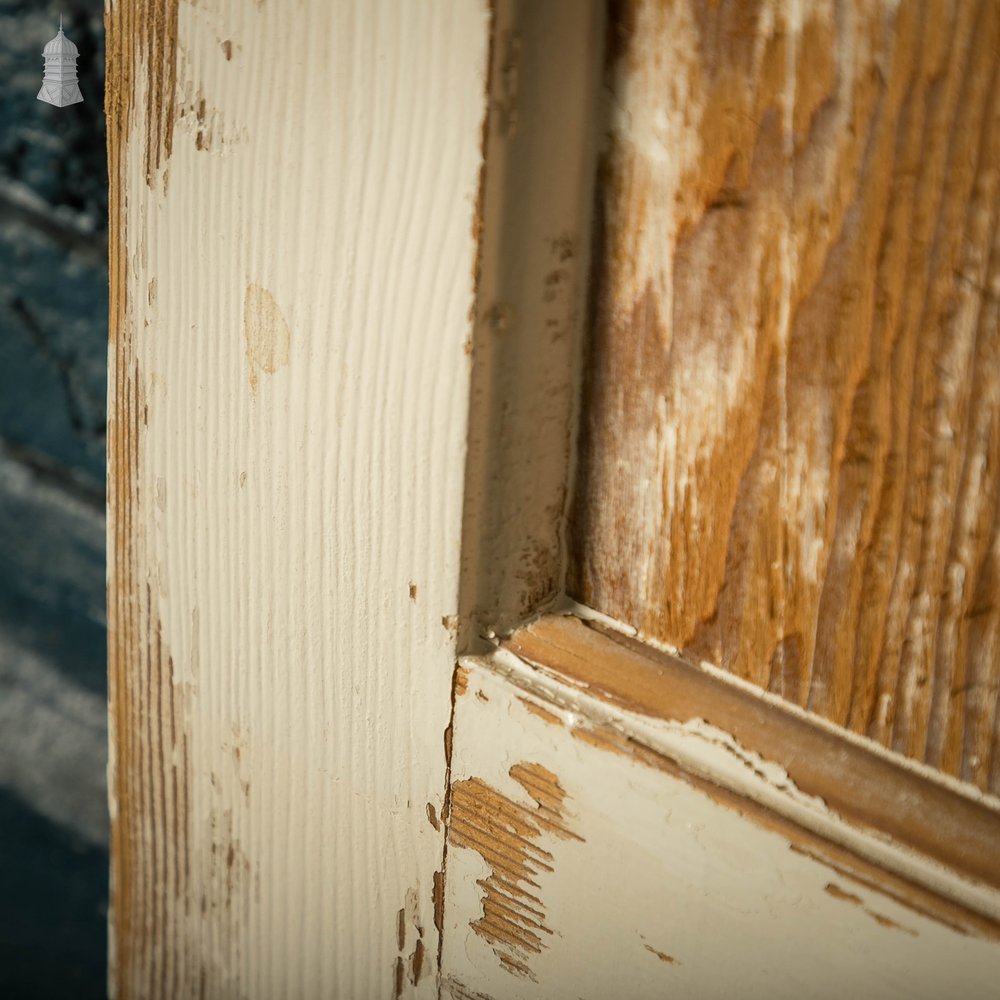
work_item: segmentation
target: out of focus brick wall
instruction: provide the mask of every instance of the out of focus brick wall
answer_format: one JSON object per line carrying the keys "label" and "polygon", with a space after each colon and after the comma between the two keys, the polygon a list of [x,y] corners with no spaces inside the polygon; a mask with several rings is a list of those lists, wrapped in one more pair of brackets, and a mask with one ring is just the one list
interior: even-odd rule
{"label": "out of focus brick wall", "polygon": [[[106,164],[103,101],[103,0],[66,0],[50,6],[35,0],[0,0],[0,389],[0,998],[103,997],[105,986],[107,867],[104,579],[104,453],[107,313]],[[42,73],[41,47],[55,34],[61,11],[67,36],[78,46],[80,83],[85,103],[59,109],[36,100]]]}

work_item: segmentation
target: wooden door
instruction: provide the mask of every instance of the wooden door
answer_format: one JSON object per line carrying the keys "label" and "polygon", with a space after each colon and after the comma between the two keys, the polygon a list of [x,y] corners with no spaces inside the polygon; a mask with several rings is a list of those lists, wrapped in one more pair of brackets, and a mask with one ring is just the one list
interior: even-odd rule
{"label": "wooden door", "polygon": [[502,0],[279,2],[110,0],[107,10],[110,218],[109,587],[112,841],[111,988],[116,997],[563,998],[683,996],[991,996],[1000,977],[1000,801],[995,797],[1000,456],[997,279],[1000,7],[961,3]]}

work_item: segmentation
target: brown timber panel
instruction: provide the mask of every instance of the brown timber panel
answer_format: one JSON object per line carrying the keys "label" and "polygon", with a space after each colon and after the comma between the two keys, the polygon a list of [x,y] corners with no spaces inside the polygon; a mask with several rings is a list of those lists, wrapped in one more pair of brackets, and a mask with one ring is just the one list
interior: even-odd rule
{"label": "brown timber panel", "polygon": [[896,750],[987,788],[1000,791],[997,715],[1000,676],[1000,372],[998,184],[1000,180],[1000,4],[806,2],[796,22],[782,4],[637,0],[612,6],[608,32],[609,142],[599,177],[590,348],[584,394],[568,588],[573,596],[698,659],[705,659]]}
{"label": "brown timber panel", "polygon": [[[176,0],[111,3],[105,9],[107,80],[105,98],[108,144],[109,222],[109,386],[107,440],[108,462],[108,626],[109,714],[113,741],[110,775],[112,801],[110,895],[111,941],[109,981],[112,997],[196,995],[201,970],[183,962],[184,952],[169,925],[168,910],[177,901],[190,906],[192,899],[187,851],[189,752],[182,719],[184,703],[174,683],[172,659],[162,637],[145,565],[144,536],[136,529],[147,513],[150,498],[139,495],[138,474],[146,409],[136,355],[135,315],[128,297],[129,263],[126,237],[127,193],[126,148],[135,116],[146,124],[145,177],[151,186],[159,164],[171,154],[178,6]],[[135,101],[138,93],[146,95],[143,105]]]}

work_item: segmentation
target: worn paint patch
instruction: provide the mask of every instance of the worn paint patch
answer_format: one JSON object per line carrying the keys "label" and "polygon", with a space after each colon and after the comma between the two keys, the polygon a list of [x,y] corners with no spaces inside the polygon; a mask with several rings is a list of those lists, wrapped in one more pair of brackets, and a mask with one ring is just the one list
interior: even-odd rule
{"label": "worn paint patch", "polygon": [[170,154],[173,134],[173,93],[176,75],[176,60],[178,0],[156,3],[146,2],[108,2],[105,9],[107,84],[104,92],[108,142],[109,232],[109,340],[115,346],[125,331],[126,289],[128,266],[126,242],[125,167],[126,141],[133,123],[133,111],[141,81],[146,100],[143,111],[146,128],[144,166],[147,183],[152,189],[156,172]]}
{"label": "worn paint patch", "polygon": [[[138,95],[145,103],[138,111],[144,124],[145,148],[132,153],[142,158],[142,175],[151,188],[159,165],[170,155],[173,127],[173,92],[176,62],[177,0],[160,3],[107,3],[105,9],[107,76],[105,99],[108,139],[109,251],[108,541],[110,552],[107,596],[110,747],[109,790],[111,827],[110,976],[119,995],[151,995],[158,987],[178,995],[190,993],[199,969],[180,948],[170,950],[161,946],[173,901],[191,904],[191,874],[186,854],[173,860],[146,847],[159,835],[176,845],[188,843],[190,756],[184,721],[188,710],[186,689],[178,683],[174,659],[162,632],[155,596],[148,581],[143,537],[133,527],[166,506],[165,484],[157,483],[152,496],[141,489],[148,408],[146,394],[149,383],[137,356],[136,317],[143,298],[138,280],[130,287],[130,246],[127,238],[129,145]],[[156,301],[156,279],[145,284],[145,298],[151,307]],[[147,777],[155,770],[161,779],[157,787]]]}
{"label": "worn paint patch", "polygon": [[397,957],[394,964],[394,998],[398,999],[402,993],[404,983],[405,971],[404,963],[402,957]]}
{"label": "worn paint patch", "polygon": [[[113,176],[118,154],[123,151],[140,78],[144,81],[145,104],[141,111],[146,125],[144,159],[145,176],[149,188],[154,188],[157,171],[171,155],[175,110],[174,94],[177,74],[177,46],[178,0],[159,2],[108,2],[105,9],[106,57],[108,76],[105,100],[112,165],[109,175],[109,187],[117,181]],[[112,210],[109,215],[113,220],[116,213]]]}
{"label": "worn paint patch", "polygon": [[419,983],[422,973],[425,954],[425,947],[422,940],[418,938],[415,945],[410,961],[410,968],[411,972],[410,976],[411,984],[415,986]]}
{"label": "worn paint patch", "polygon": [[533,978],[527,962],[531,954],[540,954],[551,931],[545,924],[545,907],[540,895],[540,879],[553,870],[553,855],[540,844],[547,833],[560,839],[584,840],[566,826],[564,807],[566,795],[555,774],[538,763],[518,763],[507,772],[535,802],[534,808],[516,802],[477,777],[453,783],[449,843],[454,847],[475,850],[492,870],[489,876],[478,883],[483,890],[483,915],[469,926],[492,947],[502,966],[510,973]]}
{"label": "worn paint patch", "polygon": [[289,326],[270,290],[251,282],[247,286],[244,298],[244,321],[243,325],[249,381],[252,394],[255,394],[261,374],[273,374],[288,364],[291,341]]}
{"label": "worn paint patch", "polygon": [[451,998],[451,1000],[493,1000],[493,998],[483,993],[472,990],[456,979],[449,977],[442,982],[442,995]]}
{"label": "worn paint patch", "polygon": [[1000,6],[852,4],[849,18],[837,4],[715,4],[650,1],[614,5],[609,17],[609,132],[597,201],[587,386],[583,402],[567,589],[576,598],[818,715],[983,788],[1000,789],[997,707],[996,495],[995,429],[1000,342],[992,293],[1000,265],[994,247],[1000,135],[994,114]]}
{"label": "worn paint patch", "polygon": [[519,697],[519,700],[530,713],[550,724],[555,725],[561,725],[562,721],[558,716],[544,708],[536,702],[527,698]]}
{"label": "worn paint patch", "polygon": [[644,944],[644,949],[657,957],[660,961],[670,965],[677,964],[676,959],[672,956],[654,948],[648,944]]}
{"label": "worn paint patch", "polygon": [[[424,927],[420,918],[419,893],[414,887],[406,891],[404,906],[397,911],[395,922],[396,940],[398,954],[393,964],[394,996],[400,997],[409,968],[408,978],[411,985],[417,986],[423,974],[427,949],[424,943]],[[412,950],[407,957],[407,943],[410,928],[416,932]]]}
{"label": "worn paint patch", "polygon": [[435,871],[433,875],[433,901],[434,923],[440,937],[443,930],[444,890],[444,873],[441,871]]}
{"label": "worn paint patch", "polygon": [[428,820],[435,831],[440,831],[440,823],[434,805],[428,802],[426,805],[426,809]]}
{"label": "worn paint patch", "polygon": [[831,882],[824,887],[826,892],[834,898],[858,905],[862,904],[861,898],[854,894],[848,892]]}

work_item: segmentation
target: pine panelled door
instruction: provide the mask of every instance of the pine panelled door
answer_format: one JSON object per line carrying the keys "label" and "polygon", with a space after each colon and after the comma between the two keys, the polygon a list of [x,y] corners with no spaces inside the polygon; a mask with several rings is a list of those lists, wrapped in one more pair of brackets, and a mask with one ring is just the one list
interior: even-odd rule
{"label": "pine panelled door", "polygon": [[112,860],[110,990],[116,998],[591,1000],[667,997],[995,997],[1000,968],[1000,5],[940,0],[494,0],[106,0],[110,206],[108,501]]}

